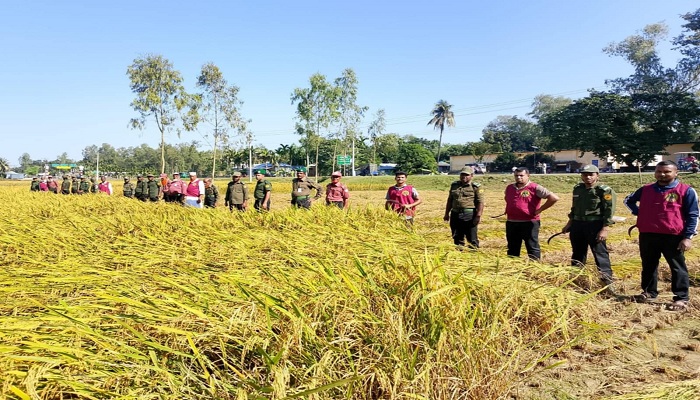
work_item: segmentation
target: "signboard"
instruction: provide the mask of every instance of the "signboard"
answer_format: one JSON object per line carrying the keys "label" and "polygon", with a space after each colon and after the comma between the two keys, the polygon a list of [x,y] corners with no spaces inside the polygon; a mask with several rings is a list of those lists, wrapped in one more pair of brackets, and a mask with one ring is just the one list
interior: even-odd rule
{"label": "signboard", "polygon": [[350,156],[346,156],[338,155],[337,158],[337,164],[340,165],[351,165],[352,157]]}
{"label": "signboard", "polygon": [[69,169],[77,167],[77,164],[73,163],[66,164],[52,163],[51,166],[52,168],[61,169]]}

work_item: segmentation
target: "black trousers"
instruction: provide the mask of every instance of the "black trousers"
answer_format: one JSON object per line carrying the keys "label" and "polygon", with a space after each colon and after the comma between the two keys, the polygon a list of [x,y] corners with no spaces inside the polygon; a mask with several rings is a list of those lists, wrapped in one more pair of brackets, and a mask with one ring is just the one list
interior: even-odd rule
{"label": "black trousers", "polygon": [[539,235],[540,223],[539,219],[534,221],[528,221],[520,222],[506,221],[506,236],[508,248],[507,256],[519,257],[520,255],[522,243],[525,243],[526,250],[529,258],[535,260],[540,260],[541,255],[539,243]]}
{"label": "black trousers", "polygon": [[[264,211],[262,207],[264,199],[255,199],[254,206],[254,208],[258,211]],[[271,209],[270,208],[270,200],[268,200],[266,206],[267,210]]]}
{"label": "black trousers", "polygon": [[[230,211],[233,211],[235,209],[239,211],[245,211],[244,207],[243,209],[243,204],[237,204],[229,203],[229,207]],[[256,208],[257,210],[257,207]]]}
{"label": "black trousers", "polygon": [[689,298],[689,279],[688,270],[685,262],[684,253],[677,248],[683,237],[678,235],[651,233],[640,233],[639,240],[640,255],[642,262],[642,267],[641,280],[642,290],[655,298],[658,294],[657,286],[658,282],[658,269],[660,256],[663,255],[671,270],[672,290],[674,294],[673,301],[682,300],[687,301]]}
{"label": "black trousers", "polygon": [[478,226],[473,225],[473,220],[470,215],[468,220],[464,221],[464,217],[460,218],[460,215],[465,215],[458,212],[451,212],[450,217],[450,226],[453,240],[455,245],[464,246],[468,243],[471,248],[479,248],[478,231]]}
{"label": "black trousers", "polygon": [[598,242],[596,238],[598,233],[603,227],[603,221],[573,221],[570,230],[570,240],[572,248],[572,266],[582,266],[586,264],[588,248],[590,247],[593,257],[601,278],[607,284],[612,283],[613,272],[612,271],[609,255],[605,241]]}

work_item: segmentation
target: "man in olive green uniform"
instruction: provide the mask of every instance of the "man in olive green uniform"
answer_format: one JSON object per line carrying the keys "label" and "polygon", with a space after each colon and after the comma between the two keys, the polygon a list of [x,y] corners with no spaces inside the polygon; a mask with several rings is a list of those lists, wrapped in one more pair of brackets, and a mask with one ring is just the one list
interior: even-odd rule
{"label": "man in olive green uniform", "polygon": [[[291,195],[292,197],[291,204],[299,208],[309,209],[311,207],[312,201],[321,198],[324,194],[324,190],[322,186],[310,180],[306,176],[306,167],[299,167],[296,172],[297,177],[292,180],[292,191]],[[316,189],[316,196],[312,199],[310,195],[312,190]]]}
{"label": "man in olive green uniform", "polygon": [[444,215],[444,220],[449,221],[453,239],[455,245],[464,246],[468,243],[469,247],[474,248],[479,248],[478,232],[478,228],[484,207],[484,200],[483,191],[478,183],[473,183],[472,180],[474,172],[472,168],[467,166],[460,171],[460,179],[451,184]]}
{"label": "man in olive green uniform", "polygon": [[218,189],[214,183],[212,178],[207,178],[204,180],[205,190],[204,203],[204,207],[211,208],[215,208],[217,204],[219,196],[219,192]]}
{"label": "man in olive green uniform", "polygon": [[61,186],[61,193],[65,195],[69,195],[71,192],[71,181],[70,181],[68,176],[64,174],[63,179]]}
{"label": "man in olive green uniform", "polygon": [[237,171],[232,174],[232,180],[227,184],[227,188],[225,196],[225,204],[232,211],[234,208],[240,211],[246,211],[249,197],[249,192],[246,184],[241,179],[242,173]]}
{"label": "man in olive green uniform", "polygon": [[137,177],[137,182],[134,191],[134,197],[139,200],[143,201],[147,201],[148,197],[148,191],[147,182],[145,181],[143,176],[139,174]]}
{"label": "man in olive green uniform", "polygon": [[77,177],[75,176],[73,176],[71,182],[71,194],[78,194],[79,190],[79,182]]}
{"label": "man in olive green uniform", "polygon": [[255,209],[259,211],[263,210],[268,211],[270,210],[270,201],[272,186],[270,182],[265,179],[264,170],[258,170],[255,172],[256,184],[254,191],[254,197],[255,201],[254,205]]}
{"label": "man in olive green uniform", "polygon": [[613,275],[608,250],[606,244],[609,228],[614,222],[612,218],[615,210],[616,195],[612,188],[598,182],[599,176],[599,169],[593,165],[586,165],[581,170],[581,177],[582,183],[577,184],[573,190],[573,199],[569,219],[562,232],[570,232],[570,240],[572,248],[572,266],[582,266],[586,264],[588,247],[590,247],[602,281],[609,286],[613,280]]}
{"label": "man in olive green uniform", "polygon": [[90,193],[97,193],[98,191],[98,186],[96,183],[96,179],[93,177],[91,177],[90,180],[91,185],[90,186]]}
{"label": "man in olive green uniform", "polygon": [[38,177],[33,177],[32,180],[31,184],[30,191],[34,192],[37,191],[37,192],[40,191],[40,182],[38,179]]}
{"label": "man in olive green uniform", "polygon": [[78,188],[78,194],[86,194],[90,192],[90,184],[85,176],[81,176]]}
{"label": "man in olive green uniform", "polygon": [[135,187],[134,184],[130,182],[130,178],[125,176],[124,180],[123,191],[124,196],[128,198],[133,198],[134,196]]}
{"label": "man in olive green uniform", "polygon": [[161,187],[160,183],[154,180],[154,174],[148,174],[147,177],[148,181],[146,182],[147,186],[147,198],[152,202],[158,202],[161,194]]}

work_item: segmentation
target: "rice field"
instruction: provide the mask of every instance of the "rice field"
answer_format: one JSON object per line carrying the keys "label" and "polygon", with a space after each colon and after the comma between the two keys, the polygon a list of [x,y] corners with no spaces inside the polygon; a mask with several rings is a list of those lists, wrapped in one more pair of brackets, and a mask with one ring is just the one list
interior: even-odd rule
{"label": "rice field", "polygon": [[[544,183],[560,193],[563,200],[544,214],[541,236],[543,263],[505,257],[504,221],[487,217],[502,213],[503,177],[484,179],[487,196],[486,216],[480,229],[481,251],[458,251],[452,244],[447,223],[442,221],[447,184],[453,177],[415,177],[423,201],[412,230],[382,206],[386,188],[394,181],[390,178],[344,178],[353,195],[348,213],[316,203],[310,211],[290,209],[288,180],[273,180],[272,212],[231,213],[225,208],[197,210],[164,203],[144,203],[118,196],[67,196],[29,192],[29,182],[0,182],[0,330],[0,397],[14,399],[481,399],[547,397],[522,389],[535,381],[548,382],[552,372],[576,351],[611,353],[620,346],[615,327],[605,318],[619,305],[597,293],[602,289],[591,264],[583,269],[568,267],[569,243],[563,236],[546,245],[546,237],[562,229],[570,203],[570,181]],[[622,290],[636,290],[639,268],[636,242],[627,237],[627,223],[614,228],[609,240],[614,269]],[[700,381],[681,387],[658,388],[680,398],[695,399]],[[692,275],[698,277],[697,248],[687,254]],[[218,181],[220,192],[225,193],[225,181]],[[654,393],[642,386],[637,393]]]}

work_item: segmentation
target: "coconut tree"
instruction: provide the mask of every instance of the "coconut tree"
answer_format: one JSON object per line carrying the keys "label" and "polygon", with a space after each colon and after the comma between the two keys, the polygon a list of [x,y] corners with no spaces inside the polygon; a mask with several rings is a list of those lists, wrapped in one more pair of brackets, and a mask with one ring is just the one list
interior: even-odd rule
{"label": "coconut tree", "polygon": [[454,114],[451,110],[452,106],[444,100],[439,100],[435,105],[431,113],[433,116],[427,125],[433,125],[435,129],[440,129],[440,134],[437,152],[437,161],[439,164],[442,139],[443,134],[446,124],[449,128],[455,126]]}
{"label": "coconut tree", "polygon": [[8,171],[9,171],[10,167],[9,166],[9,162],[4,158],[0,158],[0,173],[4,173]]}

